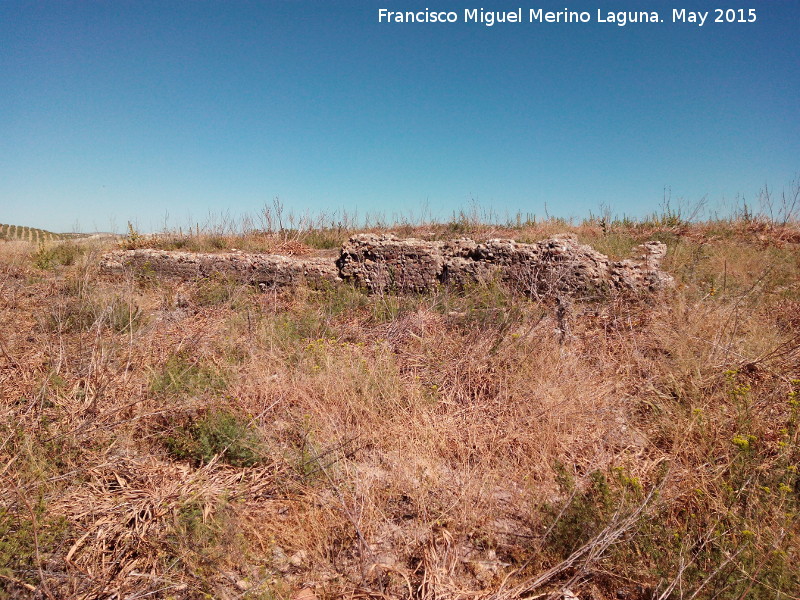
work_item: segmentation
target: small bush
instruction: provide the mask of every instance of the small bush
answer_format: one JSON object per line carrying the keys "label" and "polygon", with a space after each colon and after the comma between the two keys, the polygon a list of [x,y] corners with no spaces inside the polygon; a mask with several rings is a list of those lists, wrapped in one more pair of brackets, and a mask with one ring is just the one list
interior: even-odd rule
{"label": "small bush", "polygon": [[555,519],[548,544],[549,549],[555,552],[560,559],[564,559],[581,545],[585,543],[605,526],[610,518],[614,505],[614,495],[604,474],[598,471],[592,472],[589,477],[589,483],[585,490],[574,491],[575,484],[570,476],[565,475],[566,471],[562,469],[560,483],[563,491],[571,493],[569,504],[563,508],[545,507],[551,518]]}
{"label": "small bush", "polygon": [[213,235],[209,237],[208,242],[212,249],[217,250],[221,250],[229,248],[230,244],[226,238],[218,235]]}
{"label": "small bush", "polygon": [[70,242],[65,242],[52,245],[41,244],[37,251],[32,255],[33,262],[36,267],[43,270],[48,270],[60,266],[68,266],[73,265],[76,261],[86,250],[77,244]]}
{"label": "small bush", "polygon": [[191,461],[197,465],[206,464],[218,455],[226,462],[234,466],[241,467],[251,466],[263,462],[263,443],[259,433],[246,420],[237,414],[224,410],[210,412],[194,423],[180,427],[174,435],[167,438],[166,444],[170,452],[178,459]]}
{"label": "small bush", "polygon": [[139,233],[131,222],[128,222],[128,234],[120,243],[120,248],[127,250],[132,250],[147,247],[149,240],[144,236]]}

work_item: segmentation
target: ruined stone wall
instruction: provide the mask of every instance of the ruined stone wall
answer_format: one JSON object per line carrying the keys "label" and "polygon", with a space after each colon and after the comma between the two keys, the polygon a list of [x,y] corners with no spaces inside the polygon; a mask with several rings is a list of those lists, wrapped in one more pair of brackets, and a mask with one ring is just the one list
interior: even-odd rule
{"label": "ruined stone wall", "polygon": [[102,255],[100,263],[101,270],[108,272],[121,272],[129,268],[144,274],[151,273],[188,280],[217,276],[232,279],[237,281],[271,287],[306,285],[316,286],[341,282],[335,262],[332,258],[299,258],[276,255],[235,252],[214,254],[156,250],[152,249],[118,250]]}
{"label": "ruined stone wall", "polygon": [[496,239],[481,243],[468,239],[442,241],[402,240],[390,235],[363,234],[352,238],[344,245],[337,263],[341,277],[375,292],[391,290],[419,292],[430,290],[439,284],[455,284],[484,283],[496,277],[511,283],[528,293],[575,292],[605,290],[655,290],[672,284],[672,278],[659,268],[666,253],[666,246],[659,242],[648,242],[637,248],[638,260],[611,261],[608,257],[568,235],[554,237],[534,244],[519,243],[512,240]]}
{"label": "ruined stone wall", "polygon": [[232,278],[238,281],[272,287],[303,285],[319,286],[347,281],[373,292],[428,292],[443,284],[461,286],[498,279],[508,282],[529,294],[573,293],[616,290],[653,291],[672,284],[672,278],[659,267],[667,249],[662,242],[649,242],[638,247],[636,259],[613,261],[569,235],[558,236],[532,244],[519,243],[512,240],[496,239],[481,243],[465,238],[447,241],[430,241],[415,239],[400,239],[392,235],[361,234],[353,237],[344,244],[338,259],[319,257],[314,258],[242,253],[206,254],[145,249],[110,252],[101,258],[101,268],[107,272],[118,272],[128,268],[186,279],[220,276]]}

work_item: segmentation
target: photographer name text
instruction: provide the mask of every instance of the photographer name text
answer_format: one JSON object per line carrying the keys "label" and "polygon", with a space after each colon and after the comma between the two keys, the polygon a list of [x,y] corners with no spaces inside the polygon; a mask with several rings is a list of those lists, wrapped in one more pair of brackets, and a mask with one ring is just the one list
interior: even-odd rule
{"label": "photographer name text", "polygon": [[378,12],[378,23],[426,23],[430,24],[465,23],[476,23],[490,27],[500,24],[527,23],[555,24],[596,23],[624,26],[635,24],[668,23],[686,24],[701,27],[712,24],[755,23],[757,19],[756,9],[750,8],[720,8],[704,11],[694,11],[683,8],[671,10],[669,14],[657,11],[610,11],[599,9],[592,11],[574,11],[566,8],[560,11],[547,11],[540,8],[519,9],[508,11],[494,11],[481,8],[471,8],[460,11],[439,11],[427,9],[416,11],[397,11],[381,8]]}

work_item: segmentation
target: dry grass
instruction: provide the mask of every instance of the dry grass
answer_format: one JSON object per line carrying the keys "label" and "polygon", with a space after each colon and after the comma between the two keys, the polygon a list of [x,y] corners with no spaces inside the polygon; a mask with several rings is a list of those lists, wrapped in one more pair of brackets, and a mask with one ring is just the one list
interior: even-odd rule
{"label": "dry grass", "polygon": [[[106,279],[97,274],[97,246],[82,245],[66,259],[42,260],[37,246],[0,245],[0,597],[65,598],[561,598],[573,593],[582,598],[799,598],[800,500],[798,429],[800,406],[800,254],[792,227],[753,229],[752,223],[567,227],[555,222],[508,229],[457,223],[399,232],[428,238],[462,234],[535,240],[565,229],[615,257],[652,236],[669,243],[668,269],[680,283],[659,297],[571,304],[567,335],[552,303],[523,298],[500,286],[477,287],[457,294],[445,289],[427,296],[368,296],[349,288],[261,293],[246,287],[212,290],[207,282]],[[321,246],[331,231],[267,239],[269,247],[297,253]],[[197,241],[197,248],[247,248],[247,240]]]}

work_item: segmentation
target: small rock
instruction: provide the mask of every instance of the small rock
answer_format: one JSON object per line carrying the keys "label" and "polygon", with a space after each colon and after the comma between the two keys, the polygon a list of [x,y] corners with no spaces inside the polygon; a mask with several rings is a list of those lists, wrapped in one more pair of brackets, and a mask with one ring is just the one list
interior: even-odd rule
{"label": "small rock", "polygon": [[283,549],[279,546],[275,546],[272,551],[273,567],[282,573],[288,572],[291,566],[289,558]]}
{"label": "small rock", "polygon": [[299,568],[304,566],[306,562],[307,558],[307,553],[305,550],[301,550],[290,556],[289,561],[290,565]]}
{"label": "small rock", "polygon": [[308,588],[303,588],[295,594],[292,598],[292,600],[317,600],[316,596],[312,590]]}

